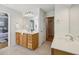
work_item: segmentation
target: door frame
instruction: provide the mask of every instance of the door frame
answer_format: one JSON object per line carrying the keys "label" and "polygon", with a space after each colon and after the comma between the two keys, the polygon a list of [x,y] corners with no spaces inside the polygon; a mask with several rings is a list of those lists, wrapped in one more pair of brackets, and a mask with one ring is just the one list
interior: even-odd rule
{"label": "door frame", "polygon": [[[49,17],[46,17],[46,23],[47,25],[46,25],[46,41],[47,41],[47,26],[48,26],[48,18],[54,18],[54,16],[49,16]],[[54,33],[53,34],[52,42],[54,37]],[[54,24],[53,25],[54,26]],[[55,28],[53,27],[53,28]],[[54,22],[54,21],[53,21]],[[54,30],[54,29],[53,30]]]}
{"label": "door frame", "polygon": [[[8,46],[9,48],[11,44],[9,43],[11,42],[10,39],[10,13],[8,11],[0,10],[1,14],[2,12],[7,14],[8,16]],[[7,48],[6,46],[5,48]]]}

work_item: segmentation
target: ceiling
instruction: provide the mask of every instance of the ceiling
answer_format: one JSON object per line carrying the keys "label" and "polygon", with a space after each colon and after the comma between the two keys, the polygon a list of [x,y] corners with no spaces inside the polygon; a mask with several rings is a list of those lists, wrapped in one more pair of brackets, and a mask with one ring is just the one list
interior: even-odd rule
{"label": "ceiling", "polygon": [[54,4],[6,4],[4,5],[12,9],[13,9],[22,13],[26,11],[26,9],[32,8],[32,9],[36,8],[40,8],[46,12],[48,12],[54,10]]}

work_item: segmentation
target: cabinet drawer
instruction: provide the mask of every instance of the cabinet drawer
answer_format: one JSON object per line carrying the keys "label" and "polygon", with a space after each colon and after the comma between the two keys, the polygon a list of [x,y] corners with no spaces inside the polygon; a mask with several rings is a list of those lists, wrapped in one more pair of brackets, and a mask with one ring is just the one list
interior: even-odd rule
{"label": "cabinet drawer", "polygon": [[28,45],[32,45],[33,44],[29,42]]}
{"label": "cabinet drawer", "polygon": [[28,35],[28,39],[32,39],[32,35]]}
{"label": "cabinet drawer", "polygon": [[32,42],[32,39],[28,39],[28,42]]}
{"label": "cabinet drawer", "polygon": [[32,41],[27,42],[30,43],[32,44]]}
{"label": "cabinet drawer", "polygon": [[28,40],[32,40],[32,38],[30,37],[28,37]]}
{"label": "cabinet drawer", "polygon": [[32,49],[32,45],[28,45],[28,48]]}
{"label": "cabinet drawer", "polygon": [[32,35],[30,34],[28,34],[28,37],[32,37]]}

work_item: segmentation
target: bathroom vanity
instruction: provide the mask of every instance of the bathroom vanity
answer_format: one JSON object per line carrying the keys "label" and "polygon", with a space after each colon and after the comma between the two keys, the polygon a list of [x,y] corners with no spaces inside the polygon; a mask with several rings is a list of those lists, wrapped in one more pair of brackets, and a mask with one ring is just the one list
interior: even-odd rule
{"label": "bathroom vanity", "polygon": [[39,38],[38,40],[39,34],[37,33],[30,33],[20,32],[16,32],[16,42],[17,44],[26,48],[33,49],[33,50],[37,48],[38,46],[38,42]]}
{"label": "bathroom vanity", "polygon": [[26,12],[23,13],[23,17],[19,23],[17,20],[16,25],[16,43],[21,46],[31,49],[36,49],[36,48],[41,46],[45,41],[46,37],[45,32],[46,34],[46,27],[45,20],[46,22],[45,17],[45,16],[43,12],[44,11],[39,8],[35,8],[37,9],[26,9]]}
{"label": "bathroom vanity", "polygon": [[73,41],[67,40],[64,38],[54,38],[54,40],[51,46],[51,54],[54,55],[79,55],[79,50],[78,45],[79,47],[78,41]]}
{"label": "bathroom vanity", "polygon": [[[29,10],[29,11],[26,12],[23,18],[23,24],[20,24],[17,23],[16,26],[16,31],[17,29],[16,34],[16,42],[17,44],[26,48],[33,49],[33,50],[37,48],[38,46],[38,42],[39,38],[38,40],[39,37],[37,25],[38,25],[36,21],[38,20],[34,17],[36,17],[33,12]],[[23,26],[21,27],[20,25],[21,25]]]}

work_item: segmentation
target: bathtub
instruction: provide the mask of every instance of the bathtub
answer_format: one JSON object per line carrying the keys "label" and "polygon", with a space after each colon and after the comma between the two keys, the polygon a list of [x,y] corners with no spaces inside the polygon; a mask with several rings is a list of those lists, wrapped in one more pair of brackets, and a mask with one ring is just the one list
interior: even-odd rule
{"label": "bathtub", "polygon": [[[68,39],[64,36],[65,37],[60,36],[62,37],[55,37],[52,43],[51,48],[59,49],[59,50],[68,52],[74,54],[78,54],[79,56],[79,41],[73,40],[75,41],[72,41]],[[74,37],[74,39],[75,39],[75,38]]]}

